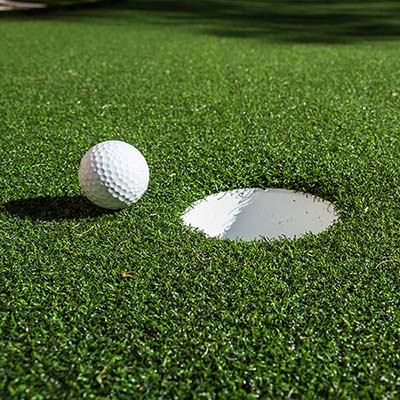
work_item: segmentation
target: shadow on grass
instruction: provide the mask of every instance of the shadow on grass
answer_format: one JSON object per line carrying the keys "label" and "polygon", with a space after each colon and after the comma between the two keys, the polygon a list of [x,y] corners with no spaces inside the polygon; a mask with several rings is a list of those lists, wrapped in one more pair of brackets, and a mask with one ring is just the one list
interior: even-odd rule
{"label": "shadow on grass", "polygon": [[60,19],[73,22],[119,24],[123,23],[134,24],[165,24],[173,26],[185,26],[197,32],[223,37],[262,38],[276,41],[330,43],[349,43],[362,40],[387,40],[400,38],[400,1],[365,0],[361,2],[357,0],[336,1],[318,0],[155,0],[115,0],[113,1],[102,1],[89,5],[67,9],[49,10],[34,14],[35,18],[39,17]]}
{"label": "shadow on grass", "polygon": [[33,220],[47,221],[85,219],[84,218],[96,217],[107,214],[112,214],[116,211],[102,209],[93,205],[82,196],[59,196],[55,197],[47,196],[42,197],[36,197],[23,199],[13,200],[3,204],[3,208],[10,214],[23,218],[27,218]]}
{"label": "shadow on grass", "polygon": [[[394,1],[366,0],[362,2],[354,0],[338,1],[303,0],[194,0],[127,0],[98,3],[96,11],[82,10],[81,16],[90,16],[134,23],[160,23],[189,26],[199,32],[222,37],[254,37],[285,41],[300,42],[345,43],[357,40],[380,39],[392,39],[400,37],[400,2]],[[141,18],[137,21],[138,13]]]}

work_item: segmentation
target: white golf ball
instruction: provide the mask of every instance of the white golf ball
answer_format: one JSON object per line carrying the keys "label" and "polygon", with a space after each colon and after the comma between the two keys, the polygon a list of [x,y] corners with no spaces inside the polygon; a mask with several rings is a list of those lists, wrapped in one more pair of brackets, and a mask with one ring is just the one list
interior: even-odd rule
{"label": "white golf ball", "polygon": [[147,163],[141,152],[131,145],[122,141],[112,140],[99,143],[89,149],[82,159],[80,165],[78,176],[79,182],[83,192],[91,202],[102,208],[111,209],[120,209],[138,201],[147,189],[149,181],[149,171]]}

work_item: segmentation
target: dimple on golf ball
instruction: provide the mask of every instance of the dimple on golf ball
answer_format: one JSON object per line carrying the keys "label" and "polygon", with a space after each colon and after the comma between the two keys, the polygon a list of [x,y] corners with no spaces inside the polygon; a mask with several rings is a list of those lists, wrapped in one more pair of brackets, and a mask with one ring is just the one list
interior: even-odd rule
{"label": "dimple on golf ball", "polygon": [[125,142],[114,140],[102,142],[97,144],[88,150],[81,161],[78,176],[79,182],[83,192],[90,201],[100,207],[108,209],[120,209],[128,206],[138,201],[147,189],[149,181],[149,171],[147,163],[142,153],[133,146]]}

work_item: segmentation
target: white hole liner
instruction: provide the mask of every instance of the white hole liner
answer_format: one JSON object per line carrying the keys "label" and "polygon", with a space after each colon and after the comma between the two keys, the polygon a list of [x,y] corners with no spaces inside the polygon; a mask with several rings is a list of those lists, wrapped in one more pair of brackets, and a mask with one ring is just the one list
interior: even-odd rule
{"label": "white hole liner", "polygon": [[213,194],[195,202],[184,211],[182,218],[185,225],[202,230],[208,237],[217,237],[221,239],[239,239],[250,240],[273,239],[284,237],[291,239],[296,238],[310,232],[314,234],[318,234],[332,224],[338,219],[338,215],[330,202],[310,194],[282,189],[269,189],[247,188]]}

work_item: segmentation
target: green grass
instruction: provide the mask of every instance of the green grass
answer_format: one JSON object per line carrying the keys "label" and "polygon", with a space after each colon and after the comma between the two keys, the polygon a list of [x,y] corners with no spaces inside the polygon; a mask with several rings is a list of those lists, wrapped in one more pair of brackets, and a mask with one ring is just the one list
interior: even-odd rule
{"label": "green grass", "polygon": [[[143,2],[129,2],[116,8],[108,7],[52,14],[0,17],[0,358],[0,399],[108,398],[129,399],[300,398],[399,398],[400,288],[399,181],[400,85],[398,21],[379,19],[380,30],[350,32],[351,16],[366,15],[362,25],[367,27],[378,5],[372,1],[347,13],[346,26],[329,19],[312,26],[290,3],[280,5],[281,20],[260,19],[255,25],[250,17],[229,16],[230,9],[184,7],[147,9]],[[194,200],[218,191],[252,186],[264,188],[277,187],[308,191],[334,202],[341,215],[340,223],[318,236],[309,235],[298,240],[244,243],[209,239],[182,226],[179,214]],[[147,158],[151,174],[150,188],[138,204],[116,213],[101,212],[81,197],[77,176],[80,159],[91,145],[106,139],[121,139],[138,147]],[[278,6],[258,3],[254,6],[270,11]],[[129,278],[121,276],[126,271],[135,272]]]}

